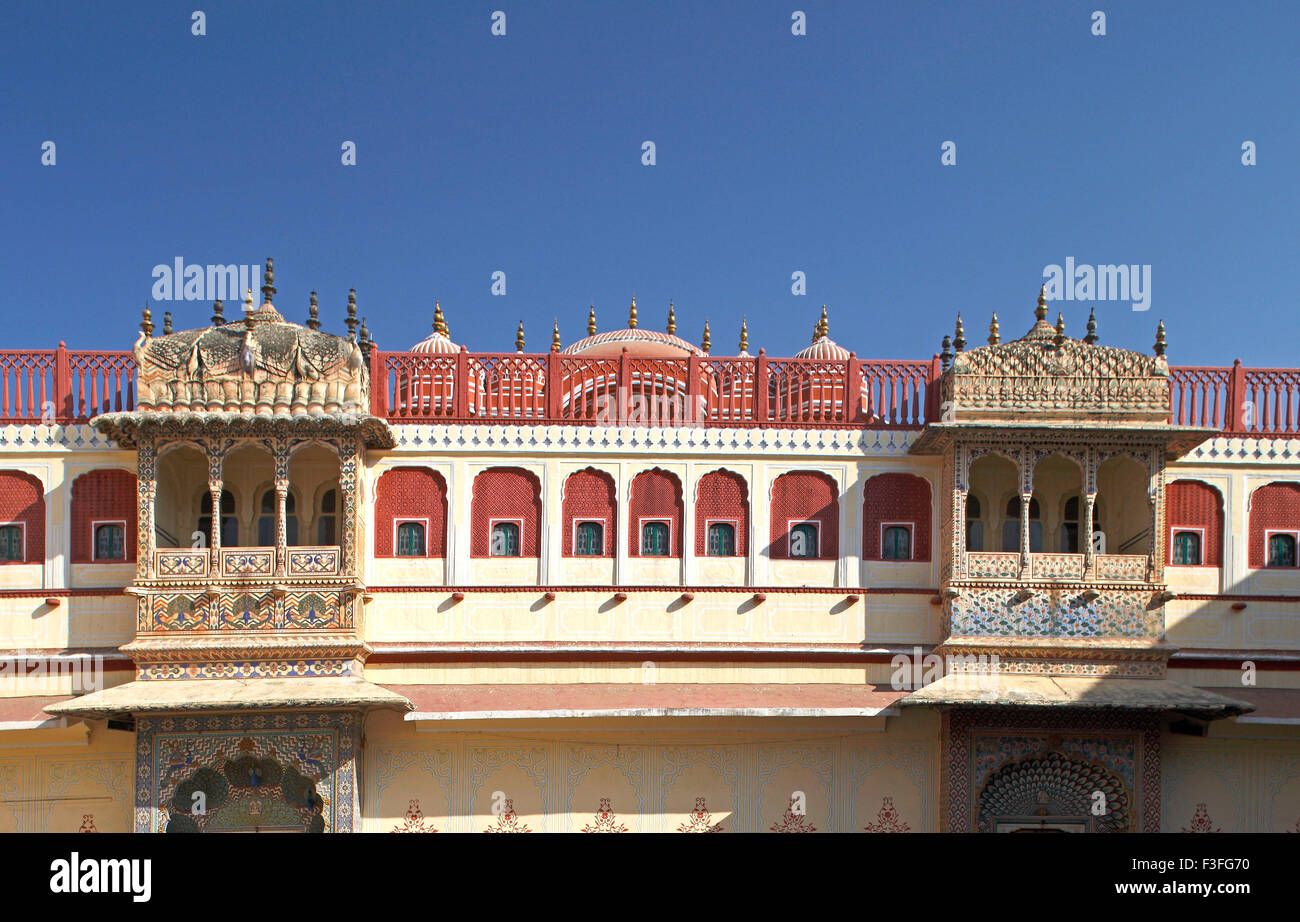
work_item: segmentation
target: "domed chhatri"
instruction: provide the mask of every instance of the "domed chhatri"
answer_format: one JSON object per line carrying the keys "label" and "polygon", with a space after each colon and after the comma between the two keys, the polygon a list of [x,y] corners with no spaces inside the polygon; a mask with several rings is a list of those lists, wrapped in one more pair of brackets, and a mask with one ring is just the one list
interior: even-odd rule
{"label": "domed chhatri", "polygon": [[454,354],[459,352],[461,347],[449,339],[449,329],[447,325],[439,302],[435,299],[435,305],[432,334],[412,346],[410,351],[414,353],[431,354]]}
{"label": "domed chhatri", "polygon": [[670,304],[668,325],[670,332],[660,332],[639,327],[636,302],[634,296],[629,311],[628,328],[596,333],[594,304],[591,309],[588,321],[588,336],[571,344],[562,350],[563,355],[580,355],[592,357],[617,357],[626,348],[629,354],[636,357],[667,358],[681,358],[693,355],[704,356],[705,351],[671,332],[676,328],[674,307]]}
{"label": "domed chhatri", "polygon": [[850,356],[850,351],[839,345],[829,338],[829,329],[826,305],[823,305],[820,318],[815,327],[812,343],[795,354],[794,358],[799,359],[826,360],[847,360]]}
{"label": "domed chhatri", "polygon": [[213,326],[153,336],[153,326],[147,317],[133,350],[138,369],[137,413],[215,413],[265,416],[324,414],[365,411],[370,404],[369,383],[362,347],[351,340],[285,321],[273,304],[273,260],[267,259],[263,288],[264,302],[254,311],[251,291],[246,294],[242,321],[226,322],[219,305],[214,305]]}

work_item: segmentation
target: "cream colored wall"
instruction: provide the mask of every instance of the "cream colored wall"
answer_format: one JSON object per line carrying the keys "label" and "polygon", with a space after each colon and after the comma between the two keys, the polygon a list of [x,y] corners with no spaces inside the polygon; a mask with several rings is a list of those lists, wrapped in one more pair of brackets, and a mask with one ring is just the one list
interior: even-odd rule
{"label": "cream colored wall", "polygon": [[532,641],[751,642],[782,643],[935,643],[940,639],[941,609],[924,593],[871,593],[852,601],[842,592],[771,592],[759,603],[748,590],[696,592],[688,602],[676,591],[639,590],[621,602],[614,598],[615,586],[607,591],[555,590],[556,598],[548,603],[540,591],[485,591],[469,593],[458,603],[448,591],[374,592],[365,612],[365,639],[372,643],[485,641],[492,640]]}
{"label": "cream colored wall", "polygon": [[1188,832],[1201,807],[1215,832],[1300,833],[1300,727],[1270,727],[1262,733],[1259,728],[1240,725],[1225,727],[1220,738],[1199,739],[1181,735],[1165,734],[1161,741],[1161,832]]}
{"label": "cream colored wall", "polygon": [[101,720],[58,729],[0,731],[0,832],[79,832],[88,818],[98,832],[131,832],[135,761],[135,734],[106,728]]}
{"label": "cream colored wall", "polygon": [[697,798],[704,797],[710,825],[720,825],[723,832],[766,832],[781,821],[796,791],[806,804],[805,823],[819,831],[857,832],[878,821],[885,798],[891,798],[900,820],[911,831],[935,831],[938,817],[939,719],[930,712],[910,712],[898,718],[749,721],[718,719],[639,720],[634,726],[599,720],[412,723],[391,714],[374,714],[367,720],[362,805],[366,831],[386,832],[403,826],[412,801],[417,801],[427,830],[479,832],[500,825],[498,812],[509,797],[519,822],[533,832],[578,832],[594,823],[601,798],[609,798],[617,823],[631,832],[674,832],[691,821]]}

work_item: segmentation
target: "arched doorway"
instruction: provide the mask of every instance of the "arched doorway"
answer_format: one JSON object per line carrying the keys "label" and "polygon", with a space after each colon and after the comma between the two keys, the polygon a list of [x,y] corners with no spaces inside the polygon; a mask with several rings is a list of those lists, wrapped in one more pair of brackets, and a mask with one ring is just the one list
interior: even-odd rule
{"label": "arched doorway", "polygon": [[1131,832],[1131,798],[1122,780],[1106,767],[1056,751],[1049,751],[1006,763],[990,775],[979,795],[977,829],[982,832]]}
{"label": "arched doorway", "polygon": [[273,757],[253,754],[250,746],[243,755],[225,761],[221,768],[201,767],[178,785],[168,805],[168,820],[165,831],[171,833],[222,832],[324,832],[324,800],[316,790],[317,780],[299,773],[293,765],[283,765]]}

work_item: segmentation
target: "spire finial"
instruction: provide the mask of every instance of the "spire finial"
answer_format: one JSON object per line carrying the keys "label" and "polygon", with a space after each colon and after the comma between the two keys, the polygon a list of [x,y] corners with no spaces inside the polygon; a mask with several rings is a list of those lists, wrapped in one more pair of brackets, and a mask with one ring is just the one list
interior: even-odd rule
{"label": "spire finial", "polygon": [[1059,349],[1062,345],[1065,339],[1065,323],[1062,312],[1058,312],[1058,316],[1055,327],[1054,345]]}
{"label": "spire finial", "polygon": [[366,325],[366,319],[362,316],[358,343],[362,352],[367,361],[369,360],[373,344],[370,333]]}
{"label": "spire finial", "polygon": [[742,327],[740,332],[739,347],[739,354],[743,355],[747,354],[748,346],[747,316],[742,316]]}
{"label": "spire finial", "polygon": [[1045,292],[1045,283],[1040,289],[1037,301],[1037,306],[1035,312],[1036,321],[1046,321],[1047,312]]}
{"label": "spire finial", "polygon": [[594,306],[594,302],[590,305],[587,326],[587,332],[589,336],[595,335],[597,331],[596,318]]}
{"label": "spire finial", "polygon": [[168,335],[173,332],[172,321],[172,316],[170,311],[164,312],[163,335]]}
{"label": "spire finial", "polygon": [[246,316],[254,311],[253,298],[251,289],[246,289],[246,291],[243,303],[243,309]]}
{"label": "spire finial", "polygon": [[638,323],[636,301],[635,295],[633,294],[629,311],[629,320],[628,325],[629,329],[635,329]]}
{"label": "spire finial", "polygon": [[213,305],[213,314],[211,318],[211,322],[213,326],[218,327],[224,325],[225,321],[223,310],[223,303],[220,299],[216,299]]}
{"label": "spire finial", "polygon": [[1165,328],[1162,319],[1158,324],[1154,349],[1155,354],[1158,358],[1164,356],[1167,348],[1165,332]]}
{"label": "spire finial", "polygon": [[349,338],[355,341],[358,322],[355,288],[351,288],[349,292],[347,304],[347,316],[345,322],[349,332]]}
{"label": "spire finial", "polygon": [[309,315],[305,325],[310,329],[318,331],[321,325],[319,318],[319,311],[316,291],[310,292],[309,309]]}
{"label": "spire finial", "polygon": [[151,338],[154,327],[151,311],[148,306],[148,302],[146,299],[146,305],[142,312],[142,321],[139,328],[144,332],[146,338]]}
{"label": "spire finial", "polygon": [[952,343],[958,353],[963,352],[967,343],[964,334],[964,325],[959,311],[956,318],[955,333]]}
{"label": "spire finial", "polygon": [[434,332],[445,336],[449,336],[448,328],[442,310],[441,312],[440,303],[436,298],[433,325]]}
{"label": "spire finial", "polygon": [[1000,328],[996,312],[993,312],[989,330],[988,345],[997,345],[1000,341]]}
{"label": "spire finial", "polygon": [[1087,331],[1083,341],[1089,345],[1096,344],[1099,340],[1095,315],[1095,308],[1091,308],[1086,327]]}
{"label": "spire finial", "polygon": [[559,352],[561,349],[561,341],[558,326],[558,318],[554,319],[551,347],[551,352]]}
{"label": "spire finial", "polygon": [[676,327],[675,313],[673,301],[670,298],[670,305],[668,314],[668,318],[666,330],[671,335],[675,333]]}
{"label": "spire finial", "polygon": [[523,324],[521,319],[518,325],[515,343],[517,353],[521,353],[524,351],[525,343],[525,338]]}
{"label": "spire finial", "polygon": [[829,328],[828,325],[827,306],[823,304],[821,310],[821,315],[814,332],[813,343],[819,339],[827,337]]}
{"label": "spire finial", "polygon": [[701,349],[706,355],[710,353],[711,347],[711,338],[709,322],[708,318],[706,317],[702,336]]}
{"label": "spire finial", "polygon": [[273,286],[274,275],[272,258],[268,257],[265,264],[263,284],[261,290],[264,297],[264,303],[271,304],[277,289]]}
{"label": "spire finial", "polygon": [[942,370],[947,371],[951,365],[953,358],[952,341],[950,336],[945,335],[942,340],[940,357]]}

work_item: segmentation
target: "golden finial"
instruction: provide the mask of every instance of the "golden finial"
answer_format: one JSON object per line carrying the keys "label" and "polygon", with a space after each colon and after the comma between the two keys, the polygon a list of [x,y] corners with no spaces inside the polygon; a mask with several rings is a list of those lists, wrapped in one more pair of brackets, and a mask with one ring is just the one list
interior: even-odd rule
{"label": "golden finial", "polygon": [[953,345],[957,353],[963,352],[967,342],[964,337],[964,325],[959,311],[956,318],[955,333],[953,340]]}
{"label": "golden finial", "polygon": [[739,342],[739,354],[744,355],[748,354],[748,344],[747,317],[743,316]]}
{"label": "golden finial", "polygon": [[636,299],[633,294],[629,311],[628,329],[636,329],[638,321],[637,316]]}
{"label": "golden finial", "polygon": [[821,316],[815,328],[813,342],[815,342],[820,338],[824,338],[828,336],[828,324],[827,309],[825,304],[822,304]]}
{"label": "golden finial", "polygon": [[434,332],[444,336],[449,337],[449,330],[440,307],[440,303],[436,298],[433,325]]}
{"label": "golden finial", "polygon": [[1160,320],[1158,325],[1154,350],[1156,356],[1160,357],[1164,356],[1166,349],[1166,345],[1165,328],[1162,320]]}
{"label": "golden finial", "polygon": [[146,301],[146,305],[142,312],[142,320],[140,327],[146,338],[151,338],[154,327],[152,319],[151,311],[148,306],[148,301]]}
{"label": "golden finial", "polygon": [[1086,334],[1084,338],[1085,343],[1092,345],[1097,343],[1099,339],[1097,332],[1097,325],[1095,315],[1095,308],[1092,308],[1086,326]]}
{"label": "golden finial", "polygon": [[989,345],[997,345],[1000,341],[1000,328],[996,312],[993,312],[991,322],[989,328],[989,334],[988,341]]}
{"label": "golden finial", "polygon": [[670,305],[668,314],[668,318],[666,330],[670,335],[674,334],[676,329],[675,312],[672,300],[670,300]]}
{"label": "golden finial", "polygon": [[558,318],[555,318],[553,328],[553,332],[551,344],[551,352],[559,352],[561,348],[561,341],[558,326]]}
{"label": "golden finial", "polygon": [[253,312],[254,308],[251,288],[248,288],[243,302],[243,309],[246,314]]}
{"label": "golden finial", "polygon": [[709,322],[706,316],[702,338],[701,349],[705,354],[709,354],[711,347],[711,340]]}
{"label": "golden finial", "polygon": [[1035,312],[1036,321],[1045,321],[1047,314],[1045,291],[1045,285],[1041,286],[1037,301],[1037,306]]}
{"label": "golden finial", "polygon": [[524,351],[525,341],[524,330],[522,320],[520,320],[518,325],[515,343],[517,353],[521,353]]}
{"label": "golden finial", "polygon": [[594,303],[590,305],[587,327],[587,332],[589,336],[595,335],[597,331],[596,319]]}
{"label": "golden finial", "polygon": [[1058,312],[1058,317],[1055,328],[1054,342],[1058,349],[1063,343],[1065,339],[1065,323],[1062,312]]}

